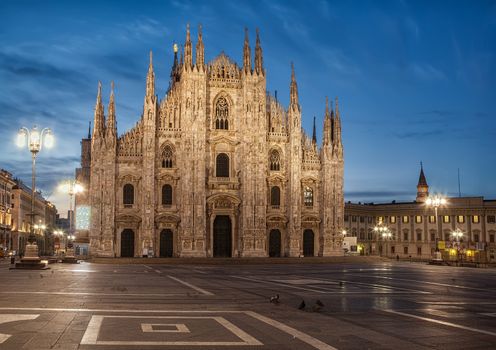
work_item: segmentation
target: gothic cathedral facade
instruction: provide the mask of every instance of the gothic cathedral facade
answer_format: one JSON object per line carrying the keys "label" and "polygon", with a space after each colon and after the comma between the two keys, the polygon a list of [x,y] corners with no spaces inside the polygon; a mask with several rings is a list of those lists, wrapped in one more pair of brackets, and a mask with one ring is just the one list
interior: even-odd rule
{"label": "gothic cathedral facade", "polygon": [[155,93],[155,75],[151,56],[146,81],[143,114],[134,127],[121,135],[117,134],[114,94],[112,89],[106,117],[99,87],[94,117],[94,127],[89,148],[91,161],[89,184],[90,225],[88,234],[90,255],[108,257],[133,257],[147,255],[166,257],[209,257],[326,256],[341,255],[344,210],[343,187],[343,151],[340,116],[337,100],[332,109],[326,100],[322,144],[318,147],[315,132],[315,119],[312,139],[302,131],[298,90],[293,66],[291,74],[289,107],[285,108],[266,90],[266,76],[258,29],[253,62],[247,31],[243,49],[243,66],[239,66],[223,53],[208,63],[204,59],[204,47],[200,26],[194,58],[188,25],[183,51],[178,59],[176,45],[170,85],[164,98],[160,101]]}

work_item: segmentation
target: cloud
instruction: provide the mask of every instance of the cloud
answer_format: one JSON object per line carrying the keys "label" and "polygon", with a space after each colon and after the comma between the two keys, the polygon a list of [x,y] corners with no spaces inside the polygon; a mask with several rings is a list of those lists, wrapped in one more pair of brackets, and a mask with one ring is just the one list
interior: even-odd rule
{"label": "cloud", "polygon": [[26,80],[30,82],[42,83],[44,85],[58,86],[61,90],[65,87],[84,86],[87,78],[79,71],[71,69],[65,69],[43,61],[40,57],[32,58],[26,55],[14,54],[0,51],[0,71],[7,75],[7,78]]}
{"label": "cloud", "polygon": [[411,63],[409,66],[409,70],[411,74],[415,77],[421,80],[431,81],[436,80],[445,80],[446,76],[443,71],[432,66],[432,65],[425,63],[424,64],[420,63]]}
{"label": "cloud", "polygon": [[395,137],[401,139],[426,139],[434,137],[437,137],[449,131],[442,129],[435,129],[433,130],[411,131],[407,131],[393,134]]}

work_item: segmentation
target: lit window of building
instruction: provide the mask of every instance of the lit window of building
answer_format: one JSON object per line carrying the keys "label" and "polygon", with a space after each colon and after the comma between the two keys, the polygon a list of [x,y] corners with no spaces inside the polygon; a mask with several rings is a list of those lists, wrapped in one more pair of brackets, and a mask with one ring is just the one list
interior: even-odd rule
{"label": "lit window of building", "polygon": [[446,223],[450,223],[450,216],[446,215],[444,215],[443,218],[443,222]]}
{"label": "lit window of building", "polygon": [[479,223],[480,221],[479,215],[473,215],[472,218],[472,222],[475,223]]}
{"label": "lit window of building", "polygon": [[390,223],[394,224],[395,222],[396,224],[396,216],[391,216],[390,219]]}
{"label": "lit window of building", "polygon": [[408,223],[409,221],[409,216],[403,216],[402,221],[404,223]]}
{"label": "lit window of building", "polygon": [[458,215],[457,218],[457,222],[460,223],[464,223],[465,221],[465,217],[462,215]]}
{"label": "lit window of building", "polygon": [[422,216],[418,215],[415,217],[416,224],[417,223],[422,223]]}

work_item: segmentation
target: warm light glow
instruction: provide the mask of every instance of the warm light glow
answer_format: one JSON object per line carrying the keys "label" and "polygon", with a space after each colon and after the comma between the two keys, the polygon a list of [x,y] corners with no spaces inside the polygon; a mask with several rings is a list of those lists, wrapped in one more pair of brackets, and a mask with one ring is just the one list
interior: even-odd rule
{"label": "warm light glow", "polygon": [[31,151],[36,150],[37,152],[40,148],[40,133],[36,126],[31,129],[29,140],[29,146]]}
{"label": "warm light glow", "polygon": [[16,145],[20,148],[21,148],[25,147],[26,143],[27,134],[25,129],[20,129],[17,135],[16,141]]}
{"label": "warm light glow", "polygon": [[173,46],[174,53],[177,53],[178,51],[178,46],[175,42]]}
{"label": "warm light glow", "polygon": [[48,129],[45,135],[44,141],[44,145],[48,148],[52,148],[54,144],[54,137],[51,131],[51,130]]}
{"label": "warm light glow", "polygon": [[347,231],[343,229],[342,232],[343,235],[346,235],[347,233]]}
{"label": "warm light glow", "polygon": [[84,191],[84,187],[80,184],[79,183],[75,183],[74,186],[74,192],[75,194],[80,193]]}
{"label": "warm light glow", "polygon": [[437,207],[448,204],[447,203],[447,199],[439,195],[434,195],[433,197],[429,196],[426,201],[426,205],[436,207]]}
{"label": "warm light glow", "polygon": [[66,193],[72,196],[72,195],[83,192],[84,191],[84,187],[80,184],[73,180],[68,180],[58,185],[58,191],[63,192],[61,193]]}

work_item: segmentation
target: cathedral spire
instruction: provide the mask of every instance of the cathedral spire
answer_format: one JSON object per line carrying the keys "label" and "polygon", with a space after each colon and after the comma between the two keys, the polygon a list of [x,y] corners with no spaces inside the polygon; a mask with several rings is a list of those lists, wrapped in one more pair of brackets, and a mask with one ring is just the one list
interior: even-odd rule
{"label": "cathedral spire", "polygon": [[332,119],[331,121],[331,115],[329,111],[329,100],[327,96],[326,97],[326,102],[324,119],[323,136],[323,145],[327,145],[331,144],[332,141],[331,136],[332,135],[331,128]]}
{"label": "cathedral spire", "polygon": [[291,63],[291,74],[290,93],[290,106],[295,107],[299,110],[299,105],[298,90],[295,76],[294,65],[295,64]]}
{"label": "cathedral spire", "polygon": [[151,49],[150,51],[149,66],[146,81],[146,95],[147,97],[154,96],[155,94],[155,77],[153,67],[153,55]]}
{"label": "cathedral spire", "polygon": [[112,80],[111,85],[111,92],[109,101],[108,112],[108,116],[106,130],[106,137],[115,137],[116,135],[116,120],[115,111],[114,90],[114,83]]}
{"label": "cathedral spire", "polygon": [[203,71],[204,69],[204,45],[202,39],[202,27],[200,23],[198,30],[198,37],[196,47],[196,67],[198,71]]}
{"label": "cathedral spire", "polygon": [[175,42],[173,45],[174,57],[173,63],[170,74],[170,78],[168,90],[169,92],[176,81],[179,81],[179,66],[177,54],[178,50],[178,46]]}
{"label": "cathedral spire", "polygon": [[100,138],[104,136],[105,126],[105,122],[104,109],[102,101],[101,92],[101,82],[99,82],[98,85],[98,91],[96,103],[95,107],[94,120],[94,124],[93,137],[96,138]]}
{"label": "cathedral spire", "polygon": [[338,103],[338,99],[336,96],[335,101],[335,111],[334,115],[333,132],[333,143],[336,145],[341,146],[341,125],[339,107]]}
{"label": "cathedral spire", "polygon": [[264,75],[263,62],[262,50],[261,46],[260,41],[259,29],[257,27],[256,32],[256,37],[255,58],[255,72],[260,75]]}
{"label": "cathedral spire", "polygon": [[187,24],[186,39],[184,47],[184,61],[185,69],[187,70],[191,69],[193,65],[192,62],[192,45],[190,35],[190,28],[189,23]]}
{"label": "cathedral spire", "polygon": [[313,122],[313,127],[312,142],[315,146],[317,142],[316,133],[316,118],[314,115]]}
{"label": "cathedral spire", "polygon": [[87,139],[91,139],[91,121],[89,121],[88,135]]}
{"label": "cathedral spire", "polygon": [[243,66],[245,73],[250,73],[251,71],[251,51],[249,43],[248,30],[249,29],[245,27],[245,35],[243,51]]}

